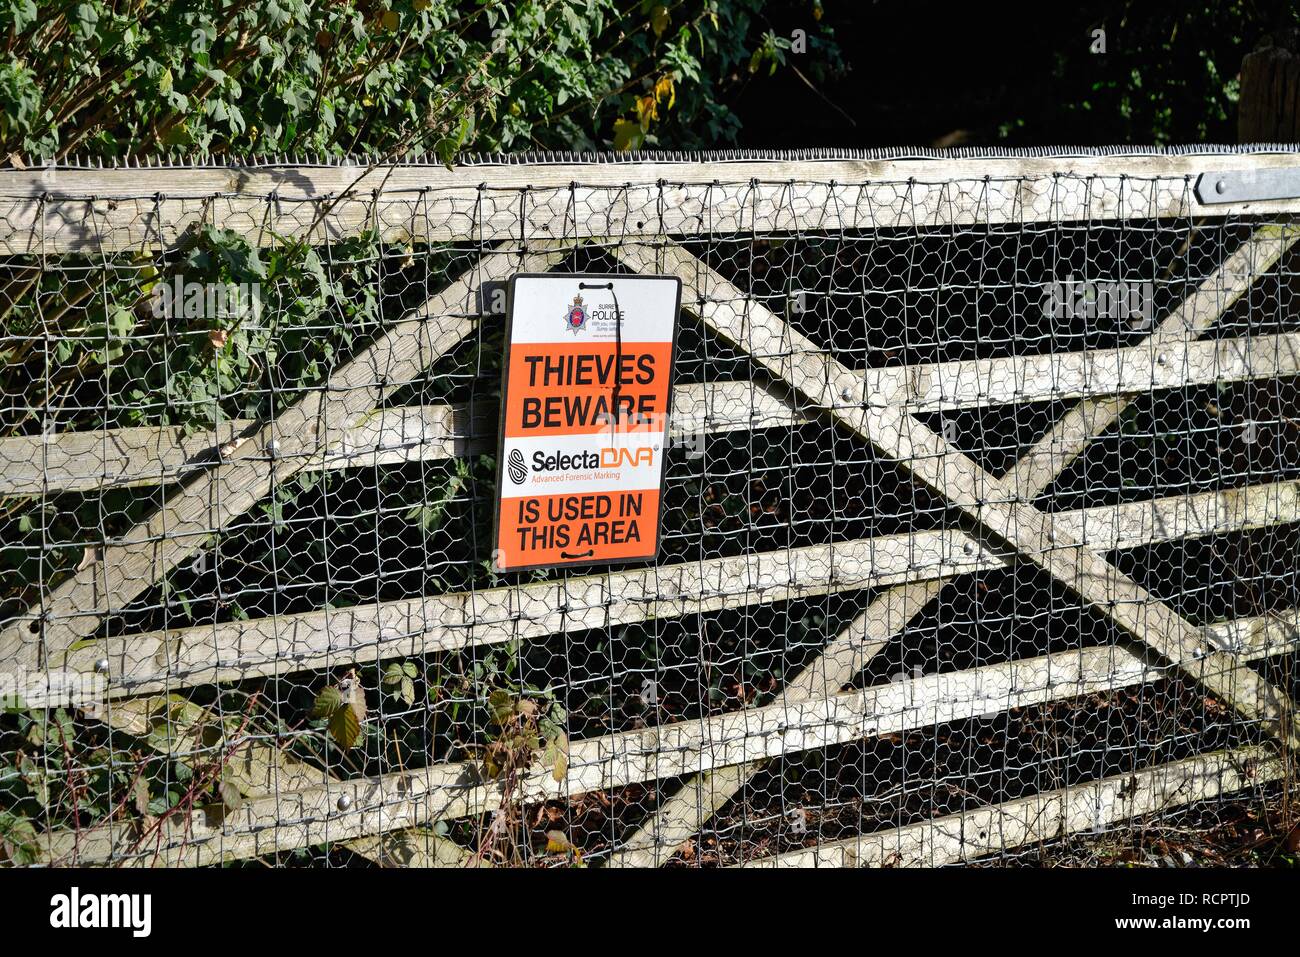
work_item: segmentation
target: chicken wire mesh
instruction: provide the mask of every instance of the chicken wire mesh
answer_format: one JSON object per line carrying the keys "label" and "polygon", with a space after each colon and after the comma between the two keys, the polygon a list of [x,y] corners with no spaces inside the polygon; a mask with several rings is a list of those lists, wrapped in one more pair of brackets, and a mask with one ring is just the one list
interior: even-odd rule
{"label": "chicken wire mesh", "polygon": [[[537,163],[526,185],[374,190],[292,201],[278,190],[95,197],[82,170],[47,170],[48,188],[6,206],[0,418],[0,642],[6,711],[0,719],[0,845],[9,863],[372,865],[882,865],[1039,860],[1044,843],[1076,834],[1070,853],[1101,860],[1106,838],[1190,807],[1196,821],[1268,820],[1287,795],[1296,673],[1300,332],[1296,319],[1297,231],[1282,218],[1205,213],[1186,174],[1029,168],[1013,175],[840,179],[773,158],[770,177],[743,177],[721,162],[702,183],[633,177],[580,189]],[[490,562],[503,327],[492,285],[517,271],[677,275],[683,280],[660,550],[654,563],[498,575]],[[212,172],[164,170],[174,185]]]}

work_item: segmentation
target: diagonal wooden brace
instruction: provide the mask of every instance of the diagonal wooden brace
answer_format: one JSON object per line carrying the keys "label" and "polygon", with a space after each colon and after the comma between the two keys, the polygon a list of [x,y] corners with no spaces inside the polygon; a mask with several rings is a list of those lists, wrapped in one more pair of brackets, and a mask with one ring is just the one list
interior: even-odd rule
{"label": "diagonal wooden brace", "polygon": [[[203,545],[210,531],[222,528],[299,471],[314,464],[394,386],[412,379],[473,331],[474,310],[469,307],[481,282],[508,275],[516,258],[522,270],[547,270],[563,257],[563,245],[549,242],[538,251],[517,257],[490,253],[393,327],[375,343],[337,370],[320,391],[311,393],[229,448],[220,460],[181,489],[177,497],[126,536],[122,542],[105,548],[99,561],[52,591],[43,601],[49,611],[42,635],[46,654],[57,653],[97,628],[102,617],[127,603]],[[31,615],[13,621],[0,634],[0,661],[35,669],[41,660],[30,634]],[[283,762],[277,749],[255,744],[244,749],[277,766]],[[147,713],[167,702],[166,696],[135,701],[127,707]],[[446,843],[435,835],[427,835],[425,845]],[[413,845],[412,859],[421,860],[417,845]]]}
{"label": "diagonal wooden brace", "polygon": [[332,375],[327,382],[224,449],[220,460],[168,496],[165,505],[122,537],[106,544],[96,560],[49,592],[37,608],[11,621],[0,633],[0,662],[37,671],[44,665],[37,638],[47,655],[60,652],[97,630],[105,617],[123,608],[206,543],[208,539],[310,463],[318,459],[392,387],[410,381],[474,330],[476,311],[471,305],[481,282],[504,278],[515,270],[545,271],[564,257],[562,247],[556,244],[519,255],[491,251]]}
{"label": "diagonal wooden brace", "polygon": [[[896,585],[878,597],[830,642],[822,654],[792,678],[781,694],[790,702],[840,690],[944,588],[942,579]],[[1280,223],[1261,227],[1155,329],[1147,341],[1157,348],[1184,347],[1211,326],[1251,285],[1300,239],[1300,235]],[[759,763],[720,768],[688,780],[676,794],[666,800],[609,861],[609,866],[656,866],[674,854],[678,846],[697,832],[763,765]],[[1094,437],[1107,429],[1131,401],[1126,395],[1083,401],[1068,412],[1004,476],[1026,501],[1042,493]],[[723,283],[726,298],[746,300],[742,292],[679,247],[670,248],[669,265],[703,301],[699,281],[702,273],[712,284]],[[618,250],[618,256],[635,269],[659,268],[643,256],[623,255],[643,250]]]}

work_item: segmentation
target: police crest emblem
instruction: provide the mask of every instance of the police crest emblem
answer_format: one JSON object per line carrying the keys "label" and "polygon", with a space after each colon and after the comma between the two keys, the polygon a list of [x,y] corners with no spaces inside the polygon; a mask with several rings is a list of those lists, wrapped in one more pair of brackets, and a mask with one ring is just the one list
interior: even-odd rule
{"label": "police crest emblem", "polygon": [[575,333],[584,327],[588,318],[588,314],[585,308],[583,299],[580,293],[574,296],[573,302],[566,311],[566,327]]}

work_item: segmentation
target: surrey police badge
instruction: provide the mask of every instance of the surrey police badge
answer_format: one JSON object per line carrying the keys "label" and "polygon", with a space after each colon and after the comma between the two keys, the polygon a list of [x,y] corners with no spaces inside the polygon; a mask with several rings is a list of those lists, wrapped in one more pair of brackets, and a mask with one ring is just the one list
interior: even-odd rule
{"label": "surrey police badge", "polygon": [[566,315],[566,327],[575,333],[584,327],[588,318],[588,313],[584,306],[584,302],[580,293],[575,296],[572,304],[568,309]]}

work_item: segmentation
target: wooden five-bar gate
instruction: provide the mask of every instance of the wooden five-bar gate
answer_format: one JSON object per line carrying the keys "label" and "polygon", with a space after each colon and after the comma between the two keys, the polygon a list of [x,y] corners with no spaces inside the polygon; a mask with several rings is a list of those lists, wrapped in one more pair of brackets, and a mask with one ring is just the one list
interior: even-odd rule
{"label": "wooden five-bar gate", "polygon": [[[35,861],[196,866],[258,857],[456,866],[494,862],[816,866],[937,865],[999,857],[1227,797],[1264,803],[1291,783],[1298,628],[1300,314],[1291,287],[1299,203],[1282,185],[1300,154],[1283,149],[507,158],[454,167],[277,161],[255,166],[40,167],[0,172],[0,243],[12,309],[33,306],[31,322],[0,331],[9,368],[0,442],[0,495],[13,533],[0,666],[27,679],[19,713],[36,722],[60,706],[49,674],[95,676],[103,693],[68,711],[98,750],[29,772],[54,779],[121,764],[102,814],[46,807],[31,814]],[[494,492],[470,462],[495,455],[499,324],[484,292],[516,272],[601,271],[678,276],[684,285],[672,428],[678,437],[666,484],[665,545],[655,563],[501,577],[482,565],[482,511]],[[272,360],[209,391],[217,414],[196,428],[146,378],[124,395],[130,350],[171,357],[194,328],[141,308],[143,282],[209,268],[192,254],[205,230],[268,263],[276,250],[312,251],[330,280],[367,256],[378,312],[329,354],[317,381],[281,383]],[[503,686],[512,701],[558,702],[546,726],[503,773],[488,760],[505,727],[490,700]],[[291,299],[263,292],[263,316],[201,330],[223,356],[237,333],[285,336],[276,311]],[[319,535],[316,582],[281,576],[275,536]],[[340,741],[326,708],[307,713],[325,685],[356,703],[360,742]],[[171,766],[138,753],[148,745],[194,774],[214,763],[213,791],[169,785]],[[359,510],[374,518],[373,539],[342,546],[335,538]],[[261,725],[229,706],[228,689],[257,698],[275,719]],[[236,415],[231,401],[275,393],[270,413]],[[61,336],[93,356],[66,375]],[[391,750],[388,717],[407,734],[428,747]],[[1048,731],[1032,752],[1012,746],[1036,720]],[[324,503],[268,508],[287,487]],[[433,501],[441,511],[412,538],[391,524],[418,525]],[[119,317],[69,330],[60,315]],[[516,661],[515,679],[495,679],[488,662]],[[195,610],[170,599],[182,574]],[[332,600],[340,582],[373,599]]]}

